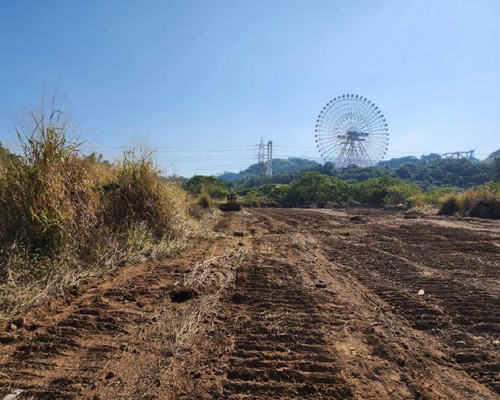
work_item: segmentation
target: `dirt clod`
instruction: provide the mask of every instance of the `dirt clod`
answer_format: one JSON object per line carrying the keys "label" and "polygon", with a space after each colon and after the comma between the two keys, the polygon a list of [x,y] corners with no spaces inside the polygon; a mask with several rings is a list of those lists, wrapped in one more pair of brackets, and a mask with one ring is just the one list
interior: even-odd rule
{"label": "dirt clod", "polygon": [[105,375],[105,379],[109,380],[115,377],[117,375],[114,372],[110,371]]}

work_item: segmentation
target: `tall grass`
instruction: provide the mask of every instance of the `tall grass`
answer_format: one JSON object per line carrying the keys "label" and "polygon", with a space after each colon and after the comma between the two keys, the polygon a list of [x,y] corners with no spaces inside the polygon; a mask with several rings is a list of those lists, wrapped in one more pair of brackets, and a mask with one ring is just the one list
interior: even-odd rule
{"label": "tall grass", "polygon": [[[443,215],[474,216],[481,216],[487,218],[500,218],[499,206],[500,200],[499,201],[500,194],[499,185],[491,182],[484,185],[470,189],[462,193],[449,195],[444,197],[438,214]],[[479,212],[479,208],[486,208],[486,212]]]}
{"label": "tall grass", "polygon": [[116,230],[127,230],[139,224],[145,226],[157,239],[166,237],[173,238],[180,237],[185,233],[186,223],[185,217],[186,213],[187,193],[175,184],[169,184],[159,179],[159,172],[155,167],[150,154],[145,152],[136,158],[125,159],[112,170],[113,187],[109,190],[105,190],[103,197],[105,208],[104,218],[106,225]]}
{"label": "tall grass", "polygon": [[178,185],[168,184],[161,180],[159,170],[155,167],[150,154],[143,154],[137,158],[126,159],[115,165],[100,162],[93,157],[85,157],[80,153],[78,140],[69,140],[65,124],[56,120],[57,113],[32,115],[32,129],[18,133],[21,150],[19,155],[2,159],[0,172],[0,316],[14,312],[27,305],[36,298],[35,291],[41,296],[59,289],[87,275],[116,267],[126,261],[163,256],[179,247],[190,231],[191,223],[186,214],[186,194]]}
{"label": "tall grass", "polygon": [[20,157],[10,157],[5,164],[5,171],[0,192],[0,223],[2,227],[0,242],[4,246],[8,244],[20,246],[30,253],[50,256],[62,253],[69,245],[76,251],[87,244],[88,239],[93,235],[98,224],[99,204],[98,194],[93,189],[97,184],[98,178],[92,175],[88,163],[77,155],[76,145],[67,141],[64,132],[51,126],[45,127],[41,124],[30,136],[24,137],[20,135],[22,153]]}

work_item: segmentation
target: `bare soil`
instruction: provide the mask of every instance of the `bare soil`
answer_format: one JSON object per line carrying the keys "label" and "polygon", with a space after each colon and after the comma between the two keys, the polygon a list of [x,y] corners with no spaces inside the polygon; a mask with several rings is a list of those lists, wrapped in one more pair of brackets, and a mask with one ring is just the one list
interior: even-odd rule
{"label": "bare soil", "polygon": [[184,252],[161,262],[127,266],[98,280],[89,280],[60,297],[32,309],[22,317],[3,323],[0,336],[0,398],[19,389],[25,390],[18,399],[480,399],[500,399],[500,221],[427,216],[411,219],[399,211],[359,209],[320,210],[306,209],[247,209],[238,213],[220,213],[211,233]]}

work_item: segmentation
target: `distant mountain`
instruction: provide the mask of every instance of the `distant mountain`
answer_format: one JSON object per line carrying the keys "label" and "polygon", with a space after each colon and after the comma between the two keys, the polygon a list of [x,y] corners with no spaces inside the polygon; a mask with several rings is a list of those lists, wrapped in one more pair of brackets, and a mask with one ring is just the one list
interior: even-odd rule
{"label": "distant mountain", "polygon": [[423,155],[419,158],[413,156],[409,156],[398,158],[394,158],[390,160],[382,161],[377,164],[379,166],[384,166],[392,168],[397,168],[403,165],[409,164],[416,165],[429,162],[433,160],[439,159],[442,157],[436,153],[432,153],[428,155]]}

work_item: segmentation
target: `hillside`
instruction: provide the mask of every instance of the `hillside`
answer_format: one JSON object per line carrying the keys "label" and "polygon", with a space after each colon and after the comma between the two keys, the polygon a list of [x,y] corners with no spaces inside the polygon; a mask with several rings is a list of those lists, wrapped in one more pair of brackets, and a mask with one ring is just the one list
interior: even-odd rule
{"label": "hillside", "polygon": [[278,184],[290,183],[302,172],[318,172],[344,180],[352,182],[361,182],[373,178],[388,176],[398,177],[409,182],[417,183],[423,190],[438,186],[451,186],[459,188],[466,188],[483,184],[493,179],[495,172],[500,166],[495,166],[494,159],[500,152],[498,150],[490,154],[487,159],[483,161],[463,159],[444,159],[435,153],[423,155],[419,158],[412,156],[397,158],[380,162],[376,166],[364,168],[353,166],[340,170],[335,170],[334,165],[329,163],[321,164],[314,161],[300,158],[280,159],[273,160],[273,177],[261,174],[264,169],[255,164],[238,173],[225,172],[217,177],[229,186],[257,187],[266,184]]}

